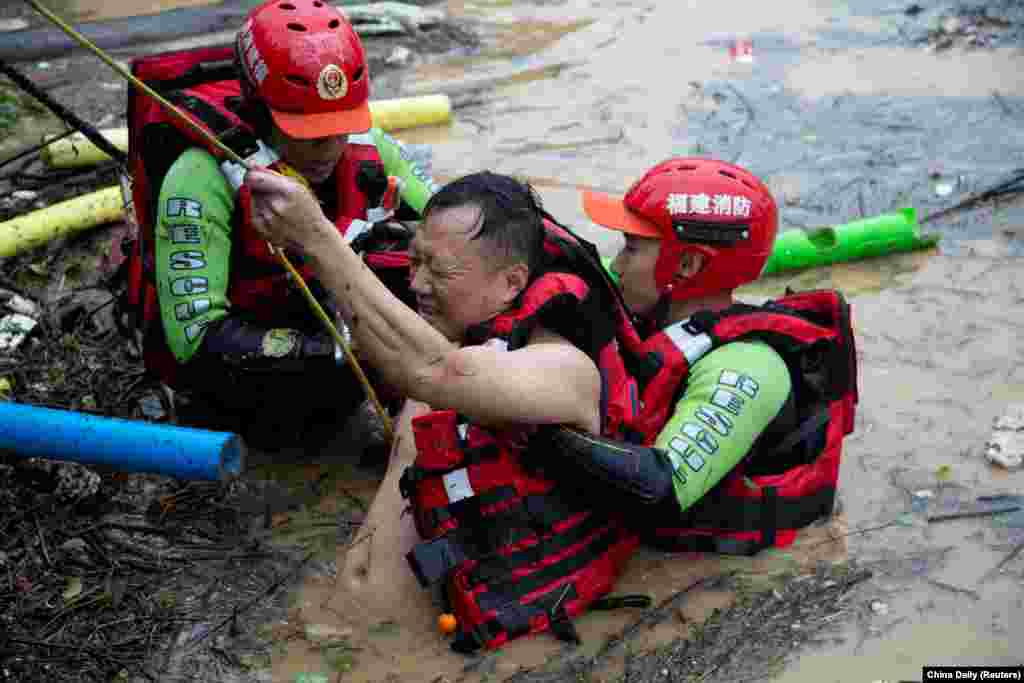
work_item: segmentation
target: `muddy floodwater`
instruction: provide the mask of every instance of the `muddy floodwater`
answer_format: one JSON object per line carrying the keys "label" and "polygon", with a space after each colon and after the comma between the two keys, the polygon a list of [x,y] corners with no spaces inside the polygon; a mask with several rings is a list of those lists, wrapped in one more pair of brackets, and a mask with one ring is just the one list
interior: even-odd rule
{"label": "muddy floodwater", "polygon": [[[534,184],[551,211],[611,254],[619,247],[616,237],[589,224],[579,206],[581,188],[621,192],[646,168],[671,155],[712,155],[746,165],[767,180],[780,204],[783,230],[833,225],[913,205],[922,218],[1013,170],[1024,156],[1024,56],[1019,48],[938,52],[900,42],[903,13],[868,3],[653,0],[642,4],[600,0],[535,3],[452,0],[446,8],[488,36],[483,54],[421,60],[413,69],[386,77],[386,87],[407,95],[436,92],[470,97],[449,125],[401,132],[403,141],[431,145],[434,171],[440,181],[482,168],[520,175]],[[861,401],[857,430],[848,443],[841,480],[841,516],[830,528],[809,531],[832,542],[765,558],[743,570],[772,574],[796,563],[857,557],[875,571],[864,606],[836,638],[790,656],[777,680],[788,682],[919,680],[922,665],[1021,663],[1017,642],[1024,626],[1020,564],[991,572],[1024,531],[1010,522],[985,518],[929,524],[926,511],[970,501],[982,494],[1020,490],[1024,476],[995,469],[980,457],[994,417],[1013,401],[1024,401],[1021,335],[1024,317],[1020,280],[1024,213],[1010,202],[922,226],[941,237],[939,248],[765,278],[741,291],[750,302],[776,296],[788,288],[836,287],[852,299],[860,349]],[[348,649],[330,656],[309,639],[291,638],[274,662],[274,680],[289,681],[301,672],[342,671],[341,681],[504,680],[555,655],[559,648],[548,637],[511,644],[486,671],[464,670],[436,630],[431,603],[394,605],[384,583],[371,597],[352,595],[335,578],[323,577],[307,582],[282,633],[313,623],[340,633]],[[691,556],[667,557],[644,553],[633,562],[619,588],[664,596],[735,561]],[[585,643],[599,643],[631,618],[627,613],[582,618]],[[689,619],[727,603],[730,595],[711,592],[688,601]],[[639,651],[687,633],[677,620],[638,642]],[[751,58],[735,59],[737,40],[751,41]],[[592,680],[614,680],[614,666]],[[335,560],[343,569],[347,550],[340,549]]]}

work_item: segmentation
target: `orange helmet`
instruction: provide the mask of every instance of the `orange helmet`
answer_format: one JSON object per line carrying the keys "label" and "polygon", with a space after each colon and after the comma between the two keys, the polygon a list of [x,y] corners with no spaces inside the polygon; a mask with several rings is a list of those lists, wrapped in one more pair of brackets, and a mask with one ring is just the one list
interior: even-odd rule
{"label": "orange helmet", "polygon": [[[584,192],[584,210],[595,223],[635,235],[662,239],[654,279],[661,293],[675,299],[690,299],[734,288],[758,279],[771,252],[778,228],[778,209],[769,189],[758,178],[745,169],[725,162],[699,158],[674,158],[659,164],[645,173],[621,199],[594,192]],[[675,275],[685,252],[699,252],[705,258],[698,274],[681,282]]]}
{"label": "orange helmet", "polygon": [[368,106],[369,80],[364,50],[360,40],[346,17],[326,0],[271,0],[254,9],[237,37],[236,52],[244,77],[259,99],[267,105],[276,124],[289,137],[305,139],[367,131],[372,125]]}

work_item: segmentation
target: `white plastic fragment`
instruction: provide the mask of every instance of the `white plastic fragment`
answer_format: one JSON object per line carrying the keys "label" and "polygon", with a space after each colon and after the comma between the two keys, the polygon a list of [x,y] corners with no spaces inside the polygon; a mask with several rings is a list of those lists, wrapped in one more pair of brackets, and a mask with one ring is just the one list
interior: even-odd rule
{"label": "white plastic fragment", "polygon": [[1019,431],[1024,430],[1024,404],[1013,404],[1008,407],[1004,414],[998,417],[994,421],[994,428],[1000,430],[1012,430]]}
{"label": "white plastic fragment", "polygon": [[35,303],[14,293],[6,302],[6,306],[10,311],[34,318],[38,312],[38,307]]}
{"label": "white plastic fragment", "polygon": [[1009,406],[1005,412],[994,420],[992,433],[985,445],[985,457],[991,462],[1008,469],[1016,469],[1021,467],[1024,462],[1024,404],[1014,404]]}
{"label": "white plastic fragment", "polygon": [[29,23],[25,20],[21,18],[12,18],[8,19],[4,19],[0,20],[0,32],[10,32],[22,30],[29,27]]}
{"label": "white plastic fragment", "polygon": [[394,66],[402,66],[408,63],[411,59],[413,55],[412,51],[403,46],[395,46],[395,47],[389,56],[385,59],[385,63]]}
{"label": "white plastic fragment", "polygon": [[35,319],[19,313],[13,313],[0,318],[0,353],[8,353],[16,350],[36,326],[37,322]]}
{"label": "white plastic fragment", "polygon": [[876,614],[880,615],[884,615],[888,614],[889,606],[885,603],[881,601],[875,600],[870,603],[870,607],[872,611]]}

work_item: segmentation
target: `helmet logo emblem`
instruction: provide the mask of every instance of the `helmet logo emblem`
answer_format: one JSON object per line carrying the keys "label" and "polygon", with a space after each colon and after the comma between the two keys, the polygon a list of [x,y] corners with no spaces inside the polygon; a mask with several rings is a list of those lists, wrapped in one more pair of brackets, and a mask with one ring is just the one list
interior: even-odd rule
{"label": "helmet logo emblem", "polygon": [[319,76],[317,84],[317,91],[321,98],[325,100],[335,100],[343,98],[347,94],[348,88],[348,82],[344,73],[338,65],[331,64],[324,67]]}
{"label": "helmet logo emblem", "polygon": [[752,202],[747,198],[741,195],[722,194],[710,195],[702,193],[695,194],[675,193],[669,193],[666,202],[666,209],[671,215],[690,214],[728,216],[746,218],[750,217]]}

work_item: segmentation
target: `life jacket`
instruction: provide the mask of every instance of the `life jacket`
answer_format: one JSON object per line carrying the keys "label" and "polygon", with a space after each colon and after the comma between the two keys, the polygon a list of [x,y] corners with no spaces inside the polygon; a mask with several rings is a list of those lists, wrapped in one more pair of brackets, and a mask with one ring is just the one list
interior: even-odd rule
{"label": "life jacket", "polygon": [[[757,340],[767,343],[784,358],[794,383],[790,403],[755,443],[748,455],[697,503],[680,516],[674,500],[662,510],[663,514],[646,525],[643,541],[665,549],[750,555],[767,546],[785,547],[793,543],[800,528],[832,513],[844,438],[854,430],[855,407],[858,401],[856,352],[848,302],[834,289],[792,293],[758,307],[740,304],[716,313],[704,312],[672,325],[643,341],[624,329],[622,350],[630,376],[640,382],[642,409],[623,425],[622,437],[636,443],[653,444],[686,387],[689,369],[703,356],[729,342]],[[677,477],[697,476],[714,455],[692,447],[681,440],[679,446],[666,451]],[[729,419],[729,406],[713,406],[703,424],[695,426],[713,436],[720,419]]]}
{"label": "life jacket", "polygon": [[[178,365],[163,339],[154,276],[154,233],[159,190],[169,168],[188,147],[200,146],[221,160],[225,154],[149,97],[132,88],[128,99],[129,161],[132,178],[132,198],[139,230],[128,261],[126,302],[146,340],[146,366],[172,384]],[[255,151],[258,141],[251,126],[233,110],[233,102],[240,102],[241,92],[231,47],[195,49],[140,58],[132,62],[132,73],[178,106],[244,158]],[[288,284],[289,275],[239,209],[235,211],[228,295],[232,308],[243,312],[257,321],[273,325],[275,313],[286,299],[297,295]],[[353,135],[334,172],[335,184],[333,188],[334,222],[341,234],[364,228],[369,199],[359,183],[360,173],[384,167],[369,135]],[[400,297],[408,301],[408,256],[403,245],[393,245],[363,258]],[[312,271],[298,259],[291,257],[301,275],[309,282]]]}
{"label": "life jacket", "polygon": [[[423,586],[444,585],[449,610],[455,614],[460,628],[452,647],[460,652],[499,647],[511,639],[548,630],[564,640],[577,640],[570,620],[588,608],[599,607],[638,544],[638,536],[612,515],[564,495],[526,452],[532,428],[489,429],[474,423],[450,410],[440,410],[415,418],[411,423],[418,455],[401,477],[401,493],[410,500],[416,526],[423,540],[407,557]],[[516,350],[524,345],[538,325],[563,335],[599,364],[602,358],[619,361],[614,351],[614,325],[604,312],[609,304],[601,291],[576,274],[551,268],[533,281],[520,298],[516,308],[468,331],[466,342]],[[560,256],[558,227],[549,223],[548,255]],[[647,605],[641,596],[625,603]],[[564,258],[554,263],[565,267]]]}

